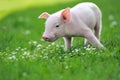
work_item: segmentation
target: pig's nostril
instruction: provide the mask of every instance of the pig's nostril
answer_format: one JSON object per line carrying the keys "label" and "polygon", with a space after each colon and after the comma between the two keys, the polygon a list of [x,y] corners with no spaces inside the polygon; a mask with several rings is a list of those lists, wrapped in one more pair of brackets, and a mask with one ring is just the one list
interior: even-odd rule
{"label": "pig's nostril", "polygon": [[47,41],[48,40],[50,39],[46,37],[42,37],[43,39]]}

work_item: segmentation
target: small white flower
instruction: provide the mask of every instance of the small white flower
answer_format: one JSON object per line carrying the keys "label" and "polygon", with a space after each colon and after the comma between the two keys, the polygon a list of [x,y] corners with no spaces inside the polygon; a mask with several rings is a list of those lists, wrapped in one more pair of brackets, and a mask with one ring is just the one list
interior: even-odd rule
{"label": "small white flower", "polygon": [[92,48],[92,50],[96,50],[96,48]]}
{"label": "small white flower", "polygon": [[55,46],[59,48],[61,46],[57,45]]}
{"label": "small white flower", "polygon": [[26,48],[21,48],[21,51],[26,51],[28,49]]}
{"label": "small white flower", "polygon": [[88,51],[92,49],[88,48],[86,48],[87,51],[88,49]]}
{"label": "small white flower", "polygon": [[42,55],[39,55],[40,58],[42,58]]}
{"label": "small white flower", "polygon": [[33,41],[33,43],[36,47],[37,44],[37,41]]}
{"label": "small white flower", "polygon": [[113,15],[110,15],[108,16],[109,20],[112,20],[110,21],[114,20],[114,16]]}
{"label": "small white flower", "polygon": [[68,69],[70,67],[67,65],[66,64],[65,69]]}
{"label": "small white flower", "polygon": [[12,55],[14,56],[10,56],[9,59],[16,59],[16,56]]}
{"label": "small white flower", "polygon": [[18,53],[14,51],[10,52],[14,55]]}
{"label": "small white flower", "polygon": [[25,72],[22,73],[23,76],[27,76],[27,73]]}
{"label": "small white flower", "polygon": [[76,52],[74,51],[73,49],[72,53]]}
{"label": "small white flower", "polygon": [[24,33],[25,35],[29,35],[31,33],[30,30],[26,30]]}
{"label": "small white flower", "polygon": [[51,44],[51,45],[55,45],[55,42],[54,42],[52,43]]}
{"label": "small white flower", "polygon": [[36,46],[38,44],[37,41],[29,41],[28,43],[29,45],[33,45]]}
{"label": "small white flower", "polygon": [[20,57],[23,59],[26,57],[22,56]]}
{"label": "small white flower", "polygon": [[50,53],[53,53],[53,50],[50,50]]}
{"label": "small white flower", "polygon": [[34,50],[38,51],[40,50],[40,49],[39,47]]}
{"label": "small white flower", "polygon": [[61,47],[64,47],[64,45],[61,45]]}
{"label": "small white flower", "polygon": [[25,51],[24,53],[23,51],[23,55],[28,55],[29,57],[30,53],[29,51]]}
{"label": "small white flower", "polygon": [[39,48],[43,45],[39,44],[38,43],[37,48]]}
{"label": "small white flower", "polygon": [[48,56],[47,55],[42,58],[48,59]]}
{"label": "small white flower", "polygon": [[75,52],[79,52],[79,49],[75,49]]}
{"label": "small white flower", "polygon": [[28,44],[31,45],[32,43],[32,41],[29,41]]}
{"label": "small white flower", "polygon": [[80,53],[83,55],[85,55],[85,53]]}
{"label": "small white flower", "polygon": [[85,45],[84,49],[88,48],[86,47]]}
{"label": "small white flower", "polygon": [[16,48],[16,50],[18,51],[22,48],[20,47]]}
{"label": "small white flower", "polygon": [[61,55],[60,57],[59,55],[59,59],[62,59]]}
{"label": "small white flower", "polygon": [[67,56],[64,56],[64,58],[67,58]]}
{"label": "small white flower", "polygon": [[48,45],[48,47],[51,47],[51,45]]}
{"label": "small white flower", "polygon": [[40,41],[45,41],[42,39],[40,39]]}
{"label": "small white flower", "polygon": [[87,47],[90,47],[90,45],[87,45]]}
{"label": "small white flower", "polygon": [[113,27],[117,26],[118,22],[117,24],[117,21],[112,21],[110,26]]}

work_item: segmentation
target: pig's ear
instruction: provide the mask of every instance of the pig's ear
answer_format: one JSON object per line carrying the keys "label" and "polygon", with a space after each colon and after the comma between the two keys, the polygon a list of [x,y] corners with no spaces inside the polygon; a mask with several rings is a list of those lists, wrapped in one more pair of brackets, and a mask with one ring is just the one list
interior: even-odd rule
{"label": "pig's ear", "polygon": [[51,15],[46,12],[45,12],[43,13],[38,17],[39,19],[42,18],[46,19]]}
{"label": "pig's ear", "polygon": [[61,15],[63,19],[69,22],[71,21],[71,17],[70,8],[67,8],[63,10]]}

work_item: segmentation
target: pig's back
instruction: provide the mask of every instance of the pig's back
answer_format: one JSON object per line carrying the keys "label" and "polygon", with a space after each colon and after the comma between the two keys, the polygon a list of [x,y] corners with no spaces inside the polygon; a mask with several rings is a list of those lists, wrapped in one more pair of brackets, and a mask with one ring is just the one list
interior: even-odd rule
{"label": "pig's back", "polygon": [[85,3],[81,3],[77,5],[72,8],[71,9],[72,15],[74,19],[75,16],[76,19],[74,20],[79,20],[79,19],[86,23],[88,26],[89,24],[89,27],[95,26],[97,20],[101,15],[100,9],[93,3],[89,2],[83,2]]}
{"label": "pig's back", "polygon": [[97,5],[91,2],[83,2],[85,3],[81,3],[75,6],[71,9],[72,12],[81,13],[89,12],[90,14],[91,11],[95,13],[99,13],[97,12],[101,13],[100,8],[99,10],[99,6],[98,8]]}

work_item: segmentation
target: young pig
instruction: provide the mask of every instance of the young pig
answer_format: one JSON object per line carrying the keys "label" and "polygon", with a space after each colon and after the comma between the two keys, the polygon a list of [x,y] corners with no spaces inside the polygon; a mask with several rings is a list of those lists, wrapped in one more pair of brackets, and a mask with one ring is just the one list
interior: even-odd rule
{"label": "young pig", "polygon": [[72,8],[67,8],[52,14],[51,15],[46,12],[42,13],[39,17],[39,18],[43,18],[47,19],[45,25],[45,31],[42,38],[46,41],[52,42],[56,40],[61,37],[64,37],[65,43],[65,49],[67,49],[71,47],[72,36],[73,37],[84,37],[85,39],[85,45],[89,44],[89,43],[96,47],[100,48],[99,49],[103,48],[103,46],[100,42],[100,33],[102,25],[101,26],[102,21],[101,23],[102,19],[101,21],[102,15],[100,10],[94,3],[88,2],[83,2],[85,3],[81,3]]}

